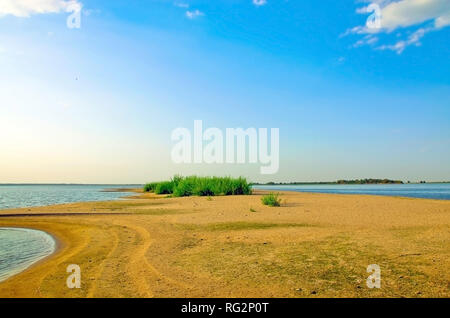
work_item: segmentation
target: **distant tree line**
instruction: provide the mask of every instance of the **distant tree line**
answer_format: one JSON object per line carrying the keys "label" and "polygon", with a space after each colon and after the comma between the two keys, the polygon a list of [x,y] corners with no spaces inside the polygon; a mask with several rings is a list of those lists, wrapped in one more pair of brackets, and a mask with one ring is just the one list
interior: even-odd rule
{"label": "distant tree line", "polygon": [[403,184],[403,181],[398,180],[382,179],[358,179],[354,180],[339,180],[338,179],[337,184]]}
{"label": "distant tree line", "polygon": [[398,180],[382,179],[356,179],[354,180],[340,180],[332,182],[282,182],[278,183],[274,182],[260,183],[253,183],[253,185],[321,185],[344,184],[403,184],[403,181]]}

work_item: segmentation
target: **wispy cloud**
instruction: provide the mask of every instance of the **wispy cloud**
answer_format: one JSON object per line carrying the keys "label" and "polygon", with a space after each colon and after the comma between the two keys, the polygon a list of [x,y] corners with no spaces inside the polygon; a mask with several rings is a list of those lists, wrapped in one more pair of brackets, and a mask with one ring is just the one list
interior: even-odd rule
{"label": "wispy cloud", "polygon": [[[418,46],[425,34],[431,31],[435,31],[450,25],[450,0],[401,0],[397,1],[389,0],[372,0],[367,6],[357,9],[356,13],[363,14],[378,14],[379,23],[376,28],[369,24],[369,20],[365,25],[356,26],[346,31],[343,35],[356,34],[364,35],[363,39],[358,40],[353,46],[358,47],[364,45],[375,45],[378,41],[377,34],[389,34],[398,29],[414,29],[406,39],[397,40],[394,44],[385,45],[381,45],[375,48],[382,50],[392,50],[400,54],[404,51],[407,46],[414,45]],[[424,24],[428,25],[415,29],[413,28]],[[379,8],[379,12],[374,11],[374,8]]]}
{"label": "wispy cloud", "polygon": [[201,16],[204,16],[204,13],[200,11],[197,8],[196,10],[190,11],[186,11],[186,17],[190,19],[194,19]]}
{"label": "wispy cloud", "polygon": [[419,28],[418,30],[413,33],[405,40],[401,40],[391,45],[383,45],[378,47],[377,49],[384,50],[391,50],[395,51],[399,54],[401,54],[407,46],[413,45],[420,46],[421,44],[420,40],[427,32],[432,31],[435,29],[433,28]]}
{"label": "wispy cloud", "polygon": [[176,2],[173,4],[177,7],[182,8],[189,8],[189,4],[188,3],[180,2]]}
{"label": "wispy cloud", "polygon": [[379,41],[378,37],[371,35],[366,35],[361,39],[356,42],[353,46],[354,47],[359,47],[365,45],[372,45]]}
{"label": "wispy cloud", "polygon": [[55,13],[71,11],[75,6],[80,7],[83,5],[78,1],[76,0],[0,0],[0,16],[11,15],[18,17],[29,17],[34,14],[40,14]]}
{"label": "wispy cloud", "polygon": [[252,0],[254,5],[257,6],[262,6],[266,4],[267,4],[267,0]]}

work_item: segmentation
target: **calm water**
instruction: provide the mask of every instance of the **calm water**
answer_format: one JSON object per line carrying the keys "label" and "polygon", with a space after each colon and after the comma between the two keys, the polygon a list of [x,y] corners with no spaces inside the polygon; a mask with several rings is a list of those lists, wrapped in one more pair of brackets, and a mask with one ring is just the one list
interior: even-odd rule
{"label": "calm water", "polygon": [[119,188],[133,188],[140,187],[135,185],[125,186],[120,186],[114,185],[110,186],[102,185],[0,185],[0,210],[14,208],[40,206],[75,202],[96,201],[114,200],[126,195],[125,193],[117,192],[101,192],[105,189]]}
{"label": "calm water", "polygon": [[[135,188],[140,186],[133,185],[128,186],[82,185],[0,185],[0,210],[5,209],[49,205],[75,202],[94,201],[115,200],[128,194],[121,192],[102,192],[106,189],[121,188]],[[8,228],[0,228],[0,282],[24,270],[36,262],[51,254],[55,249],[55,242],[53,238],[45,232],[30,229]]]}
{"label": "calm water", "polygon": [[374,195],[395,196],[419,198],[450,200],[450,183],[439,183],[433,184],[429,184],[403,184],[381,185],[297,185],[267,186],[254,186],[255,189],[265,189],[269,190],[306,192],[325,193],[348,194],[365,194]]}
{"label": "calm water", "polygon": [[51,254],[55,251],[56,244],[55,240],[48,234],[44,232],[30,229],[10,228],[0,228],[0,282],[24,270],[33,264]]}

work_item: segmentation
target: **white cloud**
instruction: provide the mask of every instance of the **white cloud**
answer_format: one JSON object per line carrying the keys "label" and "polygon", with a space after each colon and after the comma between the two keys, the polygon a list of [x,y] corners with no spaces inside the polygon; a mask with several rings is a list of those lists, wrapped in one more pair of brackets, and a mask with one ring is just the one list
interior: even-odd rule
{"label": "white cloud", "polygon": [[396,2],[392,2],[383,7],[381,11],[381,28],[389,30],[393,30],[400,27],[407,27],[422,23],[433,19],[435,24],[437,19],[442,20],[442,17],[446,16],[448,17],[450,13],[450,0],[403,0]]}
{"label": "white cloud", "polygon": [[186,15],[189,19],[193,19],[204,15],[204,13],[200,11],[197,8],[196,10],[190,11],[186,11]]}
{"label": "white cloud", "polygon": [[189,8],[189,4],[181,2],[176,2],[173,4],[177,7],[184,8]]}
{"label": "white cloud", "polygon": [[359,40],[352,46],[355,47],[359,47],[365,45],[374,45],[377,41],[378,43],[379,38],[370,34],[368,35],[367,35],[360,40]]}
{"label": "white cloud", "polygon": [[435,20],[435,27],[437,28],[441,28],[450,25],[450,13],[445,14],[447,15],[442,15]]}
{"label": "white cloud", "polygon": [[347,30],[343,35],[354,34],[366,34],[365,38],[357,41],[353,46],[356,47],[367,44],[374,44],[378,39],[373,35],[381,33],[389,34],[397,29],[404,28],[410,28],[424,24],[428,24],[417,29],[405,39],[398,41],[394,44],[390,45],[383,45],[377,48],[383,50],[389,49],[401,54],[407,46],[414,45],[420,45],[420,39],[427,33],[450,25],[450,0],[372,0],[368,6],[358,8],[356,12],[360,14],[371,14],[373,18],[376,11],[373,10],[374,5],[378,5],[379,11],[379,23],[378,27],[373,27],[368,20],[366,25],[357,26]]}
{"label": "white cloud", "polygon": [[76,0],[0,0],[0,17],[6,15],[12,15],[18,17],[28,17],[34,14],[57,13],[70,11],[76,6],[81,8],[81,3]]}
{"label": "white cloud", "polygon": [[419,28],[418,30],[413,33],[405,40],[403,40],[399,41],[392,45],[383,45],[379,47],[378,48],[378,49],[383,50],[391,50],[395,51],[399,54],[401,54],[407,46],[413,45],[420,46],[421,44],[420,39],[428,32],[434,30],[431,28]]}
{"label": "white cloud", "polygon": [[267,4],[267,0],[253,0],[253,4],[256,6],[262,6],[266,4]]}

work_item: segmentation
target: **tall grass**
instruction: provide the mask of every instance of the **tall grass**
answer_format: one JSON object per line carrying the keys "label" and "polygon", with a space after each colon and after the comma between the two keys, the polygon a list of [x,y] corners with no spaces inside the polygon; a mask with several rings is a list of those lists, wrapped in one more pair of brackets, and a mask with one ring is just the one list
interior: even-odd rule
{"label": "tall grass", "polygon": [[158,183],[154,191],[157,194],[172,194],[174,186],[172,181],[164,181],[166,182],[162,182]]}
{"label": "tall grass", "polygon": [[176,197],[193,196],[191,195],[200,196],[238,195],[248,195],[252,193],[251,185],[249,184],[245,178],[217,177],[208,177],[188,176],[190,177],[175,176],[171,180],[157,183],[150,183],[144,186],[144,192],[153,192],[157,194],[170,194]]}
{"label": "tall grass", "polygon": [[143,192],[154,192],[156,188],[156,186],[159,184],[156,182],[152,182],[154,183],[149,183],[145,185],[143,190],[145,191]]}

